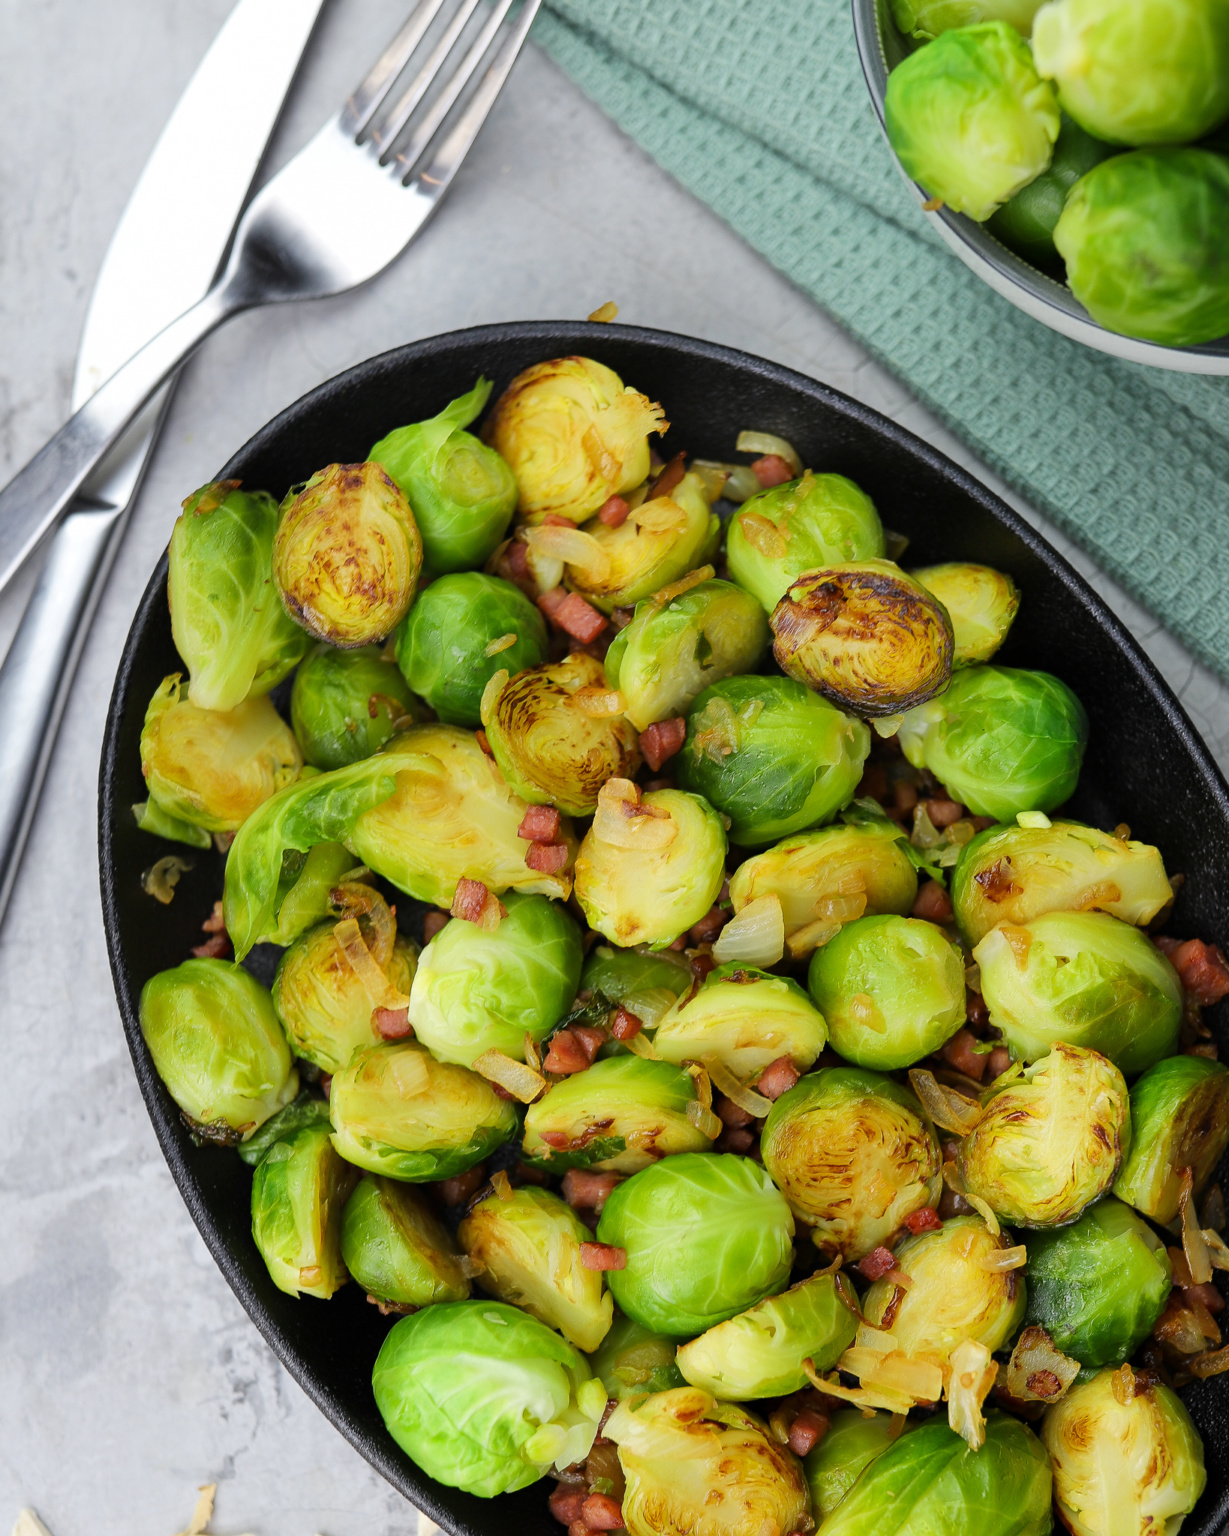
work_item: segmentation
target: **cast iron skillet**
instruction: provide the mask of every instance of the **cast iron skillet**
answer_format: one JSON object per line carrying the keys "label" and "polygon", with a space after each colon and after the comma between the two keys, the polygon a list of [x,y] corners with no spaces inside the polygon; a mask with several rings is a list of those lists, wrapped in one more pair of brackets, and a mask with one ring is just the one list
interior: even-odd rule
{"label": "cast iron skillet", "polygon": [[[363,363],[313,391],[270,423],[219,472],[278,495],[329,462],[362,461],[373,442],[395,427],[433,414],[485,372],[500,390],[524,366],[565,353],[591,354],[664,405],[672,424],[666,449],[725,459],[743,427],[774,431],[795,442],[805,463],[851,476],[873,497],[889,527],[909,535],[908,563],[979,560],[1009,572],[1023,591],[1022,609],[1000,659],[1054,672],[1075,688],[1091,716],[1091,743],[1072,813],[1106,829],[1127,820],[1135,835],[1162,847],[1169,870],[1187,873],[1171,932],[1229,943],[1229,790],[1178,702],[1125,630],[1066,562],[1003,503],[946,458],[869,408],[776,364],[696,340],[624,326],[537,322],[476,328],[409,345]],[[140,988],[153,973],[184,960],[223,885],[223,859],[199,853],[168,908],[142,892],[140,873],[165,852],[193,853],[138,831],[129,807],[145,797],[137,746],[146,703],[164,675],[183,668],[171,640],[164,555],[142,598],[118,670],[102,753],[99,804],[102,901],[117,999],[138,1079],[160,1144],[191,1213],[227,1281],[288,1370],[361,1454],[418,1507],[454,1536],[491,1536],[504,1531],[560,1536],[546,1505],[546,1484],[488,1502],[433,1483],[402,1453],[385,1431],[371,1396],[370,1369],[389,1323],[350,1285],[327,1303],[288,1297],[274,1288],[250,1237],[250,1172],[232,1150],[193,1145],[142,1041],[137,1014]],[[1220,1377],[1183,1394],[1205,1440],[1209,1488],[1183,1534],[1213,1536],[1229,1513],[1229,1379]]]}

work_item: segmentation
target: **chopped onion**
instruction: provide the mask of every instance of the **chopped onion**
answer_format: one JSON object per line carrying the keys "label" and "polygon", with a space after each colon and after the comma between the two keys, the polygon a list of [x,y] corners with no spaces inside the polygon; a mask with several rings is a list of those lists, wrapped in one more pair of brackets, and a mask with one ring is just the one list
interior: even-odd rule
{"label": "chopped onion", "polygon": [[725,925],[713,946],[713,958],[720,964],[735,962],[764,967],[775,965],[783,958],[785,943],[784,915],[780,899],[774,892],[751,901]]}
{"label": "chopped onion", "polygon": [[560,561],[574,570],[590,586],[602,583],[609,577],[611,566],[610,554],[594,536],[578,528],[553,525],[525,528],[523,536],[531,554],[537,554]]}
{"label": "chopped onion", "polygon": [[1209,1257],[1212,1267],[1224,1271],[1229,1271],[1229,1247],[1218,1232],[1209,1228],[1204,1228],[1201,1233],[1209,1252]]}
{"label": "chopped onion", "polygon": [[794,472],[795,477],[801,476],[803,472],[802,460],[791,442],[777,435],[753,430],[741,431],[735,445],[737,453],[753,453],[758,456],[775,455],[784,460]]}
{"label": "chopped onion", "polygon": [[975,1451],[981,1447],[985,1438],[985,1421],[981,1408],[997,1377],[998,1366],[985,1345],[973,1339],[965,1339],[953,1350],[950,1357],[951,1375],[948,1386],[949,1426]]}
{"label": "chopped onion", "polygon": [[616,847],[632,850],[659,850],[669,846],[677,837],[677,826],[667,810],[642,803],[640,788],[628,779],[611,778],[599,790],[598,803],[592,826],[593,835],[599,840]]}
{"label": "chopped onion", "polygon": [[788,552],[786,539],[782,531],[768,518],[758,512],[748,512],[739,516],[739,527],[743,536],[752,548],[769,559],[783,560]]}
{"label": "chopped onion", "polygon": [[630,515],[627,523],[648,533],[667,535],[681,535],[686,525],[687,514],[682,507],[668,496],[656,496]]}
{"label": "chopped onion", "polygon": [[486,1272],[485,1264],[466,1253],[460,1253],[458,1260],[463,1275],[468,1279],[474,1279],[479,1275]]}
{"label": "chopped onion", "polygon": [[925,1069],[913,1068],[908,1073],[911,1085],[923,1107],[937,1126],[963,1136],[969,1134],[981,1120],[983,1113],[981,1105],[938,1082],[933,1073]]}
{"label": "chopped onion", "polygon": [[1007,1391],[1021,1402],[1056,1402],[1064,1395],[1079,1374],[1080,1363],[1057,1350],[1049,1334],[1039,1327],[1031,1326],[1024,1329],[1016,1343],[1007,1367],[1005,1382]]}
{"label": "chopped onion", "polygon": [[532,1070],[541,1072],[541,1055],[538,1046],[529,1031],[524,1032],[523,1047],[526,1063]]}
{"label": "chopped onion", "polygon": [[657,1061],[661,1059],[650,1041],[642,1030],[633,1036],[625,1039],[622,1043],[630,1052],[644,1059]]}
{"label": "chopped onion", "polygon": [[498,1199],[503,1202],[510,1202],[513,1198],[513,1192],[506,1170],[497,1170],[491,1177],[490,1183]]}
{"label": "chopped onion", "polygon": [[510,632],[491,641],[484,649],[484,656],[490,658],[510,648],[516,644],[519,637],[515,632]]}
{"label": "chopped onion", "polygon": [[914,1405],[913,1401],[905,1394],[884,1389],[850,1388],[843,1386],[835,1373],[826,1379],[816,1371],[810,1358],[803,1360],[803,1368],[812,1384],[821,1393],[843,1400],[864,1409],[884,1409],[893,1413],[907,1413]]}
{"label": "chopped onion", "polygon": [[571,695],[574,701],[584,714],[592,718],[618,717],[624,713],[627,703],[621,692],[616,689],[608,689],[597,686],[586,686],[578,689]]}
{"label": "chopped onion", "polygon": [[634,1014],[641,1019],[644,1029],[655,1029],[665,1015],[675,1004],[678,999],[675,993],[664,987],[656,987],[630,993],[623,998],[622,1006],[629,1012]]}
{"label": "chopped onion", "polygon": [[793,959],[802,959],[815,950],[827,944],[839,933],[843,924],[838,921],[823,919],[811,922],[788,936],[785,943]]}
{"label": "chopped onion", "polygon": [[529,530],[524,528],[518,535],[519,541],[526,542],[527,560],[529,570],[540,593],[557,589],[562,583],[564,571],[563,561],[527,543],[525,538]]}
{"label": "chopped onion", "polygon": [[881,1390],[898,1391],[919,1403],[937,1403],[943,1394],[944,1374],[941,1365],[933,1361],[909,1356],[905,1352],[898,1350],[879,1357],[870,1381],[862,1384]]}
{"label": "chopped onion", "polygon": [[519,1101],[527,1104],[533,1102],[547,1087],[546,1079],[527,1064],[516,1061],[497,1049],[492,1048],[484,1052],[472,1062],[472,1069],[480,1075],[504,1088]]}
{"label": "chopped onion", "polygon": [[755,1119],[761,1119],[767,1116],[772,1107],[772,1101],[750,1088],[743,1085],[723,1063],[715,1057],[707,1056],[700,1059],[713,1085],[728,1099]]}
{"label": "chopped onion", "polygon": [[890,1333],[865,1322],[859,1325],[855,1339],[855,1346],[862,1349],[872,1350],[881,1355],[890,1353],[898,1347],[896,1341]]}
{"label": "chopped onion", "polygon": [[750,465],[742,464],[732,466],[730,475],[723,492],[725,499],[740,505],[763,489]]}
{"label": "chopped onion", "polygon": [[1197,1285],[1209,1283],[1212,1278],[1213,1266],[1209,1247],[1198,1224],[1193,1195],[1193,1172],[1189,1167],[1180,1170],[1181,1189],[1179,1203],[1181,1218],[1183,1248],[1193,1282]]}
{"label": "chopped onion", "polygon": [[689,1121],[699,1132],[710,1140],[714,1140],[722,1133],[724,1126],[720,1119],[697,1098],[688,1102],[686,1109],[686,1116]]}
{"label": "chopped onion", "polygon": [[676,581],[660,589],[651,595],[650,600],[658,607],[663,607],[675,598],[684,594],[692,588],[714,578],[715,570],[712,565],[705,565],[695,569]]}
{"label": "chopped onion", "polygon": [[1026,1265],[1028,1256],[1024,1244],[997,1250],[993,1253],[983,1255],[978,1261],[981,1268],[992,1273],[1000,1273],[1022,1268]]}
{"label": "chopped onion", "polygon": [[1000,1235],[1000,1228],[996,1215],[987,1202],[965,1189],[962,1197],[967,1200],[975,1212],[981,1216],[990,1232],[996,1236]]}
{"label": "chopped onion", "polygon": [[712,1109],[712,1085],[708,1071],[703,1063],[690,1062],[685,1065],[684,1070],[692,1079],[695,1085],[698,1100],[707,1109]]}
{"label": "chopped onion", "polygon": [[334,926],[334,937],[351,968],[359,979],[373,1006],[397,1010],[409,1008],[409,997],[394,987],[378,964],[365,943],[357,920],[351,917],[342,920]]}
{"label": "chopped onion", "polygon": [[172,901],[175,889],[182,874],[193,869],[193,862],[172,854],[159,860],[142,874],[141,881],[143,890],[162,904],[167,905]]}
{"label": "chopped onion", "polygon": [[1203,1380],[1229,1371],[1229,1346],[1220,1349],[1202,1354],[1189,1361],[1187,1366],[1193,1375]]}
{"label": "chopped onion", "polygon": [[424,1053],[416,1050],[398,1052],[390,1060],[388,1069],[400,1099],[413,1099],[427,1091],[429,1084],[429,1076]]}
{"label": "chopped onion", "polygon": [[702,494],[711,507],[722,496],[731,472],[730,467],[712,461],[700,460],[691,460],[690,471],[700,479]]}

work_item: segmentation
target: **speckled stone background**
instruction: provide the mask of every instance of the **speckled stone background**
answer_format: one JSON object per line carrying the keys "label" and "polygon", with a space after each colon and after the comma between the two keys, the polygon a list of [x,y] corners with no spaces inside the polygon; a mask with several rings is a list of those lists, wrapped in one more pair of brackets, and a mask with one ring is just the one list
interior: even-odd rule
{"label": "speckled stone background", "polygon": [[[198,1483],[219,1482],[215,1531],[275,1536],[412,1536],[417,1517],[335,1433],[275,1362],[221,1279],[182,1206],[146,1121],[113,1003],[99,915],[94,828],[98,747],[115,665],[138,596],[166,540],[178,504],[271,415],[331,374],[391,345],[464,325],[519,318],[581,317],[612,297],[627,321],[701,336],[775,358],[867,401],[981,472],[938,425],[810,303],[649,162],[540,55],[530,50],[439,218],[404,258],[364,291],[322,304],[242,317],[209,343],[185,375],[77,681],[0,950],[0,1531],[29,1503],[57,1536],[171,1536],[186,1525]],[[77,340],[94,273],[118,214],[170,108],[227,11],[230,0],[6,0],[0,14],[0,478],[12,473],[65,417]],[[293,153],[359,76],[402,19],[406,0],[331,0],[272,159]],[[1079,559],[1075,560],[1141,638],[1223,763],[1229,762],[1229,693]],[[0,597],[0,645],[8,644],[25,592]]]}

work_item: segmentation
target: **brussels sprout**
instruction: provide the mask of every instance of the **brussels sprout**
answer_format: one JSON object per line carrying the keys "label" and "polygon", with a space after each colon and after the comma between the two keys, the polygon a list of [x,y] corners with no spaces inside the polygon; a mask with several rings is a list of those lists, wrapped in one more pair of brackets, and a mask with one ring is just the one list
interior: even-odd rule
{"label": "brussels sprout", "polygon": [[357,1284],[380,1302],[403,1308],[465,1300],[471,1292],[454,1241],[418,1190],[390,1179],[363,1174],[344,1208],[340,1238],[342,1259]]}
{"label": "brussels sprout", "polygon": [[514,674],[545,662],[548,650],[546,625],[542,614],[516,586],[500,578],[474,571],[446,575],[434,581],[422,592],[394,637],[398,665],[409,685],[427,701],[442,721],[475,728],[481,723],[480,705],[483,692],[492,675],[501,670]]}
{"label": "brussels sprout", "polygon": [[597,814],[580,847],[575,866],[575,894],[589,924],[613,943],[627,948],[642,943],[664,949],[709,911],[723,886],[726,837],[717,813],[698,795],[667,789],[642,795],[628,780],[607,781],[599,793]]}
{"label": "brussels sprout", "polygon": [[863,1312],[873,1326],[886,1328],[896,1346],[909,1356],[926,1354],[946,1366],[954,1349],[968,1339],[980,1343],[992,1352],[1004,1346],[1019,1329],[1027,1306],[1023,1271],[987,1267],[1001,1251],[1013,1245],[1010,1234],[993,1235],[980,1216],[965,1215],[947,1219],[939,1229],[905,1239],[895,1250],[896,1266],[912,1283],[906,1291],[887,1278],[874,1282],[863,1297]]}
{"label": "brussels sprout", "polygon": [[1019,607],[1019,592],[1010,576],[983,565],[956,562],[915,570],[911,574],[944,605],[952,624],[954,639],[953,668],[959,668],[988,661],[1004,642]]}
{"label": "brussels sprout", "polygon": [[240,1158],[251,1167],[255,1168],[274,1144],[304,1127],[319,1126],[330,1127],[328,1105],[325,1099],[315,1096],[307,1089],[302,1089],[292,1101],[281,1108],[241,1142],[236,1149]]}
{"label": "brussels sprout", "polygon": [[1170,962],[1138,929],[1102,913],[1048,913],[1022,925],[1003,924],[986,935],[973,951],[991,1021],[1002,1033],[1014,1057],[1031,1063],[1062,1041],[1101,1052],[1130,1078],[1177,1050],[1182,1010],[1182,986]]}
{"label": "brussels sprout", "polygon": [[642,1397],[644,1393],[656,1393],[687,1385],[676,1363],[676,1347],[674,1341],[646,1329],[632,1319],[621,1314],[614,1318],[611,1328],[597,1350],[590,1357],[591,1368],[606,1390],[608,1398],[621,1401],[627,1397]]}
{"label": "brussels sprout", "polygon": [[1132,1145],[1113,1190],[1123,1200],[1161,1224],[1171,1223],[1178,1214],[1182,1169],[1191,1168],[1195,1193],[1199,1193],[1229,1146],[1229,1067],[1202,1057],[1180,1055],[1159,1061],[1141,1076],[1131,1090]]}
{"label": "brussels sprout", "polygon": [[597,1348],[610,1328],[613,1314],[612,1298],[604,1292],[601,1272],[583,1267],[579,1245],[591,1240],[591,1232],[560,1197],[541,1188],[526,1186],[501,1195],[493,1191],[470,1207],[458,1230],[458,1240],[471,1259],[482,1266],[477,1282],[484,1290],[503,1301],[520,1306],[586,1352]]}
{"label": "brussels sprout", "polygon": [[228,711],[252,695],[266,693],[287,675],[311,646],[310,637],[285,613],[273,581],[271,561],[279,508],[267,492],[242,493],[234,481],[208,485],[187,499],[172,532],[168,554],[168,597],[174,643],[190,672],[189,699],[200,709]]}
{"label": "brussels sprout", "polygon": [[1028,44],[1006,20],[992,20],[946,32],[904,60],[889,74],[885,99],[885,124],[890,143],[907,175],[955,211],[982,222],[1048,168],[1061,122],[1054,88],[1039,76]]}
{"label": "brussels sprout", "polygon": [[643,483],[650,473],[649,434],[667,430],[662,408],[624,384],[612,370],[586,357],[569,357],[536,364],[515,377],[497,402],[484,434],[513,470],[518,484],[518,509],[534,523],[551,513],[579,523],[598,511],[611,496],[627,493]]}
{"label": "brussels sprout", "polygon": [[434,1181],[458,1175],[480,1161],[515,1134],[519,1125],[512,1104],[496,1094],[487,1081],[464,1067],[439,1062],[414,1042],[375,1046],[359,1052],[331,1079],[330,1110],[335,1148],[348,1161],[365,1170],[411,1183]]}
{"label": "brussels sprout", "polygon": [[1077,697],[1060,680],[1044,672],[988,666],[962,668],[942,695],[907,713],[898,734],[905,756],[915,767],[928,769],[971,813],[1012,821],[1021,810],[1053,810],[1074,792],[1088,736],[1087,716]]}
{"label": "brussels sprout", "polygon": [[850,1408],[837,1411],[832,1417],[827,1432],[803,1461],[814,1513],[820,1523],[830,1515],[850,1491],[866,1468],[895,1442],[899,1435],[918,1426],[906,1420],[903,1427],[888,1413],[874,1413],[866,1418],[860,1410]]}
{"label": "brussels sprout", "polygon": [[604,1393],[597,1392],[582,1355],[550,1328],[515,1307],[486,1299],[437,1304],[399,1321],[386,1336],[372,1374],[375,1402],[392,1437],[430,1478],[484,1498],[538,1482],[552,1462],[560,1469],[586,1458],[605,1407]]}
{"label": "brussels sprout", "polygon": [[825,946],[815,951],[807,976],[811,997],[828,1022],[832,1045],[842,1056],[862,1066],[887,1071],[907,1067],[940,1048],[966,1021],[964,961],[961,953],[937,925],[918,919],[888,915],[863,917],[848,924]]}
{"label": "brussels sprout", "polygon": [[729,582],[712,580],[700,583],[662,604],[651,598],[637,604],[634,619],[616,636],[605,657],[605,676],[610,687],[620,690],[626,702],[626,715],[639,732],[655,722],[683,714],[702,691],[717,680],[751,671],[759,662],[767,646],[768,630],[764,612],[754,599]]}
{"label": "brussels sprout", "polygon": [[679,1063],[713,1056],[742,1081],[756,1080],[770,1063],[785,1056],[803,1073],[816,1061],[828,1038],[824,1020],[800,986],[790,979],[729,963],[710,972],[697,992],[689,998],[683,998],[661,1019],[654,1037],[654,1049],[662,1059]]}
{"label": "brussels sprout", "polygon": [[1054,230],[1063,211],[1067,196],[1079,179],[1115,152],[1114,148],[1089,134],[1064,113],[1051,164],[1045,171],[992,215],[986,226],[998,239],[1026,260],[1042,266],[1054,266],[1060,260],[1054,242]]}
{"label": "brussels sprout", "polygon": [[1153,846],[1112,835],[1078,823],[1059,821],[1045,827],[1023,827],[1013,824],[991,827],[975,836],[962,850],[951,879],[951,893],[957,925],[965,942],[973,947],[998,923],[1022,924],[1050,912],[1099,909],[1132,925],[1147,926],[1174,897],[1159,851]]}
{"label": "brussels sprout", "polygon": [[1119,1070],[1100,1053],[1057,1042],[1048,1054],[991,1097],[978,1124],[960,1144],[957,1163],[967,1190],[987,1203],[1001,1218],[1025,1227],[1056,1227],[1073,1222],[1084,1208],[1109,1191],[1131,1142],[1128,1088]]}
{"label": "brussels sprout", "polygon": [[691,991],[693,977],[689,965],[683,956],[671,952],[643,953],[597,944],[589,953],[582,970],[580,987],[594,995],[600,993],[613,1004],[621,1005],[639,1017],[647,1028],[654,1029],[676,1000]]}
{"label": "brussels sprout", "polygon": [[597,1230],[598,1240],[626,1250],[626,1268],[607,1272],[607,1280],[619,1308],[645,1326],[672,1338],[689,1338],[747,1309],[783,1287],[792,1265],[794,1222],[787,1203],[762,1168],[749,1159],[727,1154],[682,1153],[649,1166],[614,1188],[602,1211]]}
{"label": "brussels sprout", "polygon": [[343,1210],[358,1174],[338,1156],[332,1145],[328,1124],[305,1125],[273,1144],[256,1168],[251,1190],[252,1236],[277,1288],[291,1295],[309,1294],[327,1300],[348,1278],[339,1242]]}
{"label": "brussels sprout", "polygon": [[1111,1196],[1088,1209],[1075,1224],[1056,1231],[1031,1232],[1027,1238],[1029,1290],[1026,1323],[1044,1328],[1059,1351],[1072,1356],[1087,1368],[1121,1364],[1146,1340],[1164,1308],[1171,1287],[1171,1265],[1164,1244],[1144,1221],[1120,1201]]}
{"label": "brussels sprout", "polygon": [[553,804],[568,814],[589,815],[596,809],[600,787],[610,778],[627,779],[640,767],[637,732],[621,714],[591,714],[585,705],[590,691],[605,692],[603,665],[581,651],[558,663],[541,665],[510,676],[505,668],[494,673],[480,700],[482,723],[499,768],[512,789],[531,803]]}
{"label": "brussels sprout", "polygon": [[948,31],[990,21],[1004,21],[1026,37],[1030,35],[1034,16],[1044,0],[891,0],[891,10],[894,21],[901,31],[923,40],[928,40]]}
{"label": "brussels sprout", "polygon": [[976,1452],[940,1417],[918,1425],[874,1457],[848,1493],[822,1524],[826,1536],[1048,1536],[1052,1528],[1050,1464],[1038,1437],[1022,1421],[993,1410],[986,1415],[985,1442]]}
{"label": "brussels sprout", "polygon": [[372,446],[368,460],[381,466],[403,492],[412,510],[422,538],[424,567],[432,576],[481,566],[504,537],[516,506],[517,486],[511,470],[497,452],[463,429],[481,413],[493,388],[490,381],[481,377],[470,392],[454,400],[432,419],[396,429]]}
{"label": "brussels sprout", "polygon": [[393,735],[395,722],[406,716],[422,719],[424,713],[395,665],[382,659],[377,646],[343,650],[320,644],[298,667],[291,695],[291,721],[306,762],[325,770],[338,768],[372,755]]}
{"label": "brussels sprout", "polygon": [[919,583],[888,560],[863,560],[806,572],[791,585],[771,615],[775,659],[788,676],[825,695],[831,702],[864,716],[891,716],[920,704],[944,688],[951,675],[954,642],[951,623],[944,606]]}
{"label": "brussels sprout", "polygon": [[598,1061],[587,1070],[565,1078],[529,1107],[525,1115],[524,1158],[555,1173],[575,1167],[634,1173],[669,1154],[707,1151],[712,1143],[688,1116],[688,1107],[697,1101],[694,1080],[672,1064],[625,1054]]}
{"label": "brussels sprout", "polygon": [[1171,1390],[1158,1383],[1135,1395],[1132,1385],[1119,1394],[1116,1372],[1104,1368],[1092,1380],[1074,1385],[1060,1401],[1047,1408],[1040,1433],[1053,1465],[1054,1497],[1061,1519],[1074,1536],[1117,1536],[1123,1532],[1177,1532],[1184,1517],[1192,1511],[1207,1483],[1202,1443],[1185,1407]]}
{"label": "brussels sprout", "polygon": [[180,673],[165,677],[148,704],[140,740],[141,767],[153,807],[178,821],[210,832],[235,831],[257,807],[297,777],[303,762],[297,741],[266,696],[256,696],[223,713],[198,708],[183,695]]}
{"label": "brussels sprout", "polygon": [[775,677],[729,677],[707,688],[696,698],[689,714],[686,741],[674,764],[680,786],[704,795],[716,809],[731,818],[730,840],[739,846],[761,844],[828,819],[852,798],[870,748],[870,732],[864,722],[842,712],[796,681]]}
{"label": "brussels sprout", "polygon": [[602,1434],[616,1443],[628,1485],[621,1505],[629,1536],[747,1536],[751,1533],[790,1532],[808,1528],[809,1497],[800,1466],[787,1448],[779,1444],[760,1420],[737,1406],[720,1402],[696,1387],[656,1393],[640,1404],[621,1403],[608,1420]]}
{"label": "brussels sprout", "polygon": [[1130,145],[1179,144],[1202,137],[1229,115],[1229,17],[1221,0],[1055,0],[1038,10],[1032,39],[1037,71],[1055,82],[1062,107],[1090,133],[1105,141]]}
{"label": "brussels sprout", "polygon": [[139,1005],[140,1026],[158,1074],[177,1105],[193,1126],[216,1140],[239,1141],[295,1098],[299,1086],[287,1042],[266,990],[241,967],[219,959],[191,959],[151,977],[142,988]]}
{"label": "brussels sprout", "polygon": [[283,504],[273,545],[272,570],[285,610],[314,637],[340,647],[356,648],[389,636],[412,604],[422,565],[422,543],[414,515],[402,491],[377,463],[330,465],[294,490]]}
{"label": "brussels sprout", "polygon": [[781,1189],[798,1219],[814,1229],[812,1237],[847,1260],[857,1260],[893,1236],[912,1212],[937,1203],[942,1186],[940,1149],[932,1126],[912,1092],[889,1078],[855,1068],[837,1067],[811,1073],[775,1101],[760,1138],[764,1166]]}
{"label": "brussels sprout", "polygon": [[1066,263],[1070,289],[1097,322],[1110,330],[1171,346],[1191,346],[1214,340],[1229,332],[1229,162],[1224,155],[1200,149],[1166,149],[1115,156],[1081,177],[1070,193],[1054,232],[1055,245]]}

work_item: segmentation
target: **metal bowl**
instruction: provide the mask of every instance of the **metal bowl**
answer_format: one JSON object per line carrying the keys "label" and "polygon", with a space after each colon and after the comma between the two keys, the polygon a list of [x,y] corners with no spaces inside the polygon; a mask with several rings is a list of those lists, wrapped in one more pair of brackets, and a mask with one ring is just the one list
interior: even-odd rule
{"label": "metal bowl", "polygon": [[[1169,868],[1186,872],[1172,931],[1229,944],[1229,790],[1177,700],[1123,627],[1064,559],[1008,507],[951,461],[866,406],[773,363],[691,339],[615,325],[532,323],[473,329],[416,343],[362,363],[302,398],[263,429],[218,474],[279,493],[329,462],[362,460],[373,442],[399,424],[428,416],[485,372],[500,389],[524,367],[550,357],[579,353],[596,357],[666,406],[672,424],[667,451],[726,458],[741,428],[775,431],[795,442],[807,464],[846,474],[868,490],[891,527],[909,535],[911,561],[979,560],[1009,572],[1023,591],[1023,607],[1001,656],[1006,663],[1049,669],[1076,688],[1091,718],[1091,742],[1072,813],[1102,827],[1129,820],[1135,835],[1162,846]],[[138,831],[130,807],[144,797],[138,742],[146,703],[163,677],[182,668],[171,638],[164,556],[151,576],[125,645],[114,688],[100,768],[99,833],[103,914],[117,1000],[140,1087],[168,1165],[214,1259],[260,1331],[296,1380],[364,1457],[410,1500],[453,1536],[560,1536],[541,1485],[489,1502],[434,1483],[397,1447],[383,1426],[371,1394],[370,1369],[389,1325],[352,1285],[327,1302],[292,1298],[275,1289],[251,1238],[249,1211],[251,1172],[232,1150],[193,1143],[155,1070],[138,1026],[138,1000],[145,980],[186,957],[223,886],[223,858],[199,852],[169,906],[160,906],[141,890],[141,872],[164,854],[185,850]],[[1183,1536],[1213,1536],[1229,1514],[1229,1377],[1195,1384],[1185,1396],[1205,1440],[1210,1484]],[[267,980],[277,952],[265,945],[253,953]],[[1229,1018],[1221,1025],[1212,1013],[1223,1047],[1229,1047]],[[399,921],[412,908],[399,897]]]}
{"label": "metal bowl", "polygon": [[[1009,250],[982,224],[944,207],[934,211],[924,208],[929,195],[906,175],[893,154],[895,163],[934,228],[951,250],[984,282],[1009,302],[1044,325],[1084,345],[1120,359],[1174,371],[1210,375],[1229,375],[1229,337],[1196,347],[1176,348],[1123,336],[1099,326],[1066,286]],[[851,0],[856,42],[862,68],[880,126],[884,129],[884,105],[888,74],[917,46],[896,27],[888,0]]]}

